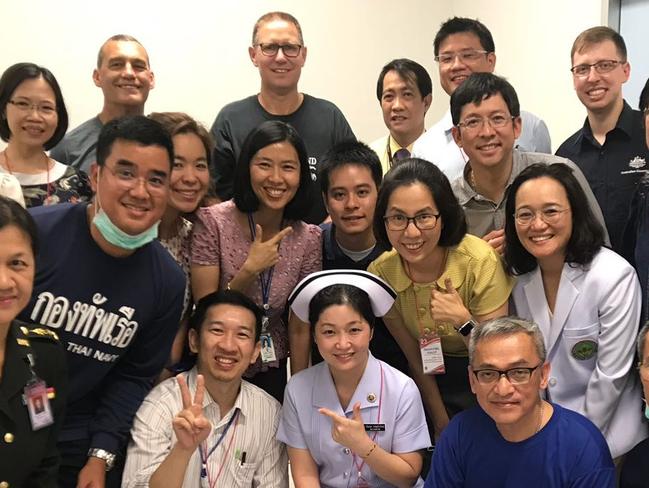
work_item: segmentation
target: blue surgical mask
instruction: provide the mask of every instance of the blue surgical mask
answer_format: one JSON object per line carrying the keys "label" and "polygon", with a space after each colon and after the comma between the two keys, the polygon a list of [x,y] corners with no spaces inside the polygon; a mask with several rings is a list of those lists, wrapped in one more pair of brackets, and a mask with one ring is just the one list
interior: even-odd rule
{"label": "blue surgical mask", "polygon": [[649,418],[649,403],[646,403],[645,401],[645,412],[644,410],[645,416],[648,420]]}
{"label": "blue surgical mask", "polygon": [[96,192],[95,199],[95,213],[92,222],[107,242],[117,247],[128,250],[132,250],[140,248],[158,238],[158,229],[160,221],[155,222],[151,227],[136,235],[131,235],[123,231],[111,221],[107,214],[103,210],[99,201],[99,191]]}

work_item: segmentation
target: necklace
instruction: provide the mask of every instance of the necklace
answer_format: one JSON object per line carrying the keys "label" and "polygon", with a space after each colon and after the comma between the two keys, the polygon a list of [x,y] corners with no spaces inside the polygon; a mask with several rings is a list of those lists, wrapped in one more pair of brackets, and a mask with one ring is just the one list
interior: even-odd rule
{"label": "necklace", "polygon": [[[46,174],[46,196],[42,203],[45,205],[48,203],[51,193],[50,169],[49,158],[45,153],[40,153],[45,156]],[[14,174],[11,168],[11,165],[6,148],[2,153],[4,157],[5,161],[5,165],[10,174]]]}
{"label": "necklace", "polygon": [[538,424],[536,430],[534,434],[536,434],[541,430],[543,421],[543,413],[544,407],[542,399],[539,405],[539,415]]}

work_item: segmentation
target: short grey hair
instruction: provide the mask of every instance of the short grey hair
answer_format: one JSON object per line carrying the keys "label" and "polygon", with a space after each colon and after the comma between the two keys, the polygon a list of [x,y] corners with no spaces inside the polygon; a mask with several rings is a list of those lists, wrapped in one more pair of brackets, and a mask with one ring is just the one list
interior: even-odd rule
{"label": "short grey hair", "polygon": [[642,363],[644,359],[645,350],[645,340],[649,332],[649,322],[647,322],[641,329],[638,336],[637,343],[637,350],[639,361]]}
{"label": "short grey hair", "polygon": [[472,363],[477,345],[485,339],[503,336],[507,336],[518,333],[523,333],[529,336],[533,341],[537,354],[543,363],[546,359],[546,350],[543,336],[541,331],[536,323],[516,317],[503,317],[491,320],[479,325],[472,331],[468,347],[470,364]]}

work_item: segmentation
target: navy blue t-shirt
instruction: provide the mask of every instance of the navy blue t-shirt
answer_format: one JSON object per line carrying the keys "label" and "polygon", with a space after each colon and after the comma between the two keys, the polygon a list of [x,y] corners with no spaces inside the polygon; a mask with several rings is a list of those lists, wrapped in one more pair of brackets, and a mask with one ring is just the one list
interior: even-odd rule
{"label": "navy blue t-shirt", "polygon": [[548,423],[536,434],[522,442],[510,442],[504,439],[497,429],[495,422],[478,406],[453,417],[442,435],[433,455],[433,463],[425,484],[425,488],[479,488],[596,488],[614,488],[616,473],[606,441],[595,425],[585,417],[573,411],[552,404],[554,411]]}
{"label": "navy blue t-shirt", "polygon": [[125,443],[134,415],[166,361],[180,321],[185,285],[185,276],[169,253],[156,241],[136,250],[133,254],[123,258],[111,257],[99,247],[91,236],[87,216],[87,204],[61,204],[30,209],[39,230],[40,251],[37,257],[37,271],[31,301],[20,317],[24,320],[47,326],[57,333],[66,351],[70,376],[66,417],[59,441],[89,439],[91,447],[117,452]]}

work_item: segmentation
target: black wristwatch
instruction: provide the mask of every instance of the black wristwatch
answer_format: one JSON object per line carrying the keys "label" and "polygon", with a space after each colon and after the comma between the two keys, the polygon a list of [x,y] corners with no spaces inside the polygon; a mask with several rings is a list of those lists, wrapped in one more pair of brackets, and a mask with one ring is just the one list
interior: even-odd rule
{"label": "black wristwatch", "polygon": [[116,455],[110,452],[103,449],[95,448],[91,448],[88,452],[88,457],[95,457],[101,459],[105,461],[105,469],[108,473],[114,466],[116,458]]}
{"label": "black wristwatch", "polygon": [[473,329],[477,326],[477,323],[471,318],[466,322],[458,328],[456,329],[458,333],[465,337],[469,335]]}

